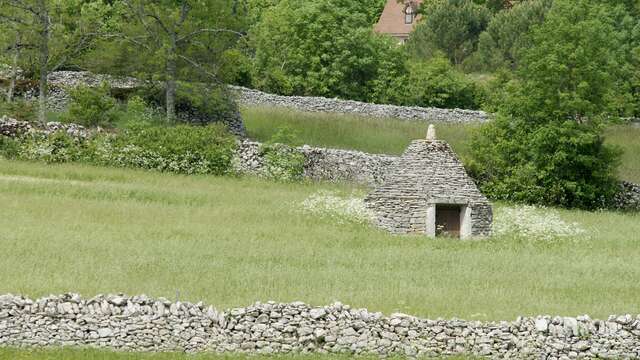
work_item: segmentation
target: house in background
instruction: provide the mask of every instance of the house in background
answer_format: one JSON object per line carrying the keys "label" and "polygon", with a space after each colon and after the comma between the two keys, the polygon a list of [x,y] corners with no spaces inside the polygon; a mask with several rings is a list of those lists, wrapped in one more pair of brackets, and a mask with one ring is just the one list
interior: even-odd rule
{"label": "house in background", "polygon": [[422,0],[388,0],[386,5],[380,18],[374,29],[377,33],[387,34],[397,39],[402,44],[408,39],[409,35],[414,28],[416,23],[420,19],[420,15],[417,12],[419,6],[422,2]]}

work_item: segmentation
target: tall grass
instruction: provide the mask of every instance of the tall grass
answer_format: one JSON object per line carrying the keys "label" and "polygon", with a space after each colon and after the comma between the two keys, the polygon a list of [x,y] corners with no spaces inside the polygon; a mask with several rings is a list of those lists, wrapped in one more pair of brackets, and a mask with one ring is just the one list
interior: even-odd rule
{"label": "tall grass", "polygon": [[[413,121],[404,121],[396,119],[375,119],[352,115],[316,113],[307,113],[278,108],[260,107],[262,108],[243,108],[242,113],[249,137],[261,141],[266,141],[276,132],[279,127],[287,127],[295,131],[302,142],[306,144],[318,146],[358,150],[371,153],[394,154],[401,154],[412,140],[425,138],[429,123]],[[469,134],[478,125],[437,124],[438,137],[447,140],[457,152],[467,154],[467,150]]]}
{"label": "tall grass", "polygon": [[609,144],[612,144],[620,147],[623,151],[619,173],[622,179],[633,182],[640,183],[640,127],[638,124],[634,125],[615,125],[608,128],[605,133],[606,138]]}
{"label": "tall grass", "polygon": [[[371,153],[401,154],[411,140],[424,138],[429,123],[394,119],[374,119],[357,116],[335,114],[307,113],[278,108],[258,108],[252,107],[241,110],[250,137],[260,141],[266,141],[276,132],[279,127],[286,126],[297,132],[301,141],[310,145],[358,150]],[[640,128],[629,125],[612,125],[605,133],[608,143],[620,146],[624,151],[619,175],[622,179],[640,183]],[[470,141],[473,131],[479,125],[469,124],[436,124],[438,137],[449,142],[463,160],[469,156],[470,148]]]}
{"label": "tall grass", "polygon": [[638,237],[640,223],[638,215],[603,212],[561,211],[563,219],[577,222],[592,235],[576,240],[560,240],[551,245],[529,243],[507,238],[466,242],[418,237],[397,237],[358,223],[341,223],[299,212],[297,204],[321,189],[347,194],[357,190],[344,185],[314,184],[281,184],[246,178],[240,179],[203,176],[183,176],[71,165],[53,166],[0,160],[0,245],[0,293],[19,293],[34,297],[71,291],[90,296],[100,293],[121,292],[207,302],[221,308],[245,305],[258,301],[274,300],[286,302],[300,300],[313,304],[326,304],[336,300],[375,311],[408,313],[426,317],[458,317],[470,319],[514,319],[519,315],[549,314],[606,316],[613,313],[640,313],[638,301],[640,271]]}

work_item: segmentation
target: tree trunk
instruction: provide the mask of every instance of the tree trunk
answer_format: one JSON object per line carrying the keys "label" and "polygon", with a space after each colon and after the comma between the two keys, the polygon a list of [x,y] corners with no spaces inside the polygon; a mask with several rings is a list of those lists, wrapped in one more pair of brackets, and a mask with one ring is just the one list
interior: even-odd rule
{"label": "tree trunk", "polygon": [[16,30],[16,37],[14,45],[14,53],[12,67],[12,73],[9,88],[7,94],[7,102],[12,102],[13,100],[16,85],[18,68],[18,63],[20,52],[20,32]]}
{"label": "tree trunk", "polygon": [[166,111],[167,121],[171,122],[175,120],[176,118],[175,99],[176,101],[176,74],[177,70],[176,59],[177,55],[176,54],[177,49],[176,44],[176,40],[177,34],[173,33],[171,36],[171,40],[170,52],[167,57],[166,70],[167,74],[166,83]]}
{"label": "tree trunk", "polygon": [[39,98],[38,121],[42,123],[46,122],[46,115],[48,79],[49,42],[50,30],[50,22],[47,7],[44,0],[38,0],[39,9],[39,13],[41,29],[40,36],[39,61],[40,65],[39,94]]}

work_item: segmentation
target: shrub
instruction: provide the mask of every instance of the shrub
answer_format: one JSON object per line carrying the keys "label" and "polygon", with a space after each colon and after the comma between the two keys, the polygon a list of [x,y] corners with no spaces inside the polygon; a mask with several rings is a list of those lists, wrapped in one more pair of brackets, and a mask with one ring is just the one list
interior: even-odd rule
{"label": "shrub", "polygon": [[19,142],[15,139],[6,136],[0,135],[0,157],[3,157],[7,159],[13,159],[18,157],[20,150],[20,146]]}
{"label": "shrub", "polygon": [[65,121],[79,124],[90,127],[95,126],[111,126],[116,122],[119,116],[117,101],[109,95],[109,88],[108,84],[104,83],[98,87],[90,87],[85,85],[81,85],[69,91],[70,101],[67,113],[62,117]]}
{"label": "shrub", "polygon": [[615,170],[619,162],[619,151],[604,144],[601,126],[595,123],[579,124],[574,121],[554,121],[541,125],[529,123],[524,120],[501,115],[481,128],[472,141],[472,153],[473,159],[469,165],[475,179],[479,181],[482,190],[491,198],[525,203],[589,209],[601,208],[609,206],[618,189],[618,182],[615,177]]}
{"label": "shrub", "polygon": [[230,166],[233,155],[235,144],[234,138],[228,134],[222,125],[213,124],[208,126],[198,127],[186,125],[179,125],[171,127],[151,126],[134,126],[127,129],[119,136],[115,138],[113,143],[118,153],[116,163],[121,166],[129,166],[191,174],[198,173],[221,175],[227,172]]}
{"label": "shrub", "polygon": [[76,161],[99,165],[138,168],[188,174],[208,174],[221,175],[226,173],[229,169],[235,146],[235,139],[220,125],[212,125],[201,127],[182,125],[171,127],[165,127],[136,124],[128,128],[118,135],[110,134],[97,134],[88,139],[73,137],[62,131],[55,132],[47,135],[41,133],[28,135],[13,142],[2,139],[0,143],[0,154],[24,160],[36,160],[59,163]]}
{"label": "shrub", "polygon": [[78,161],[83,157],[84,149],[86,146],[86,140],[80,138],[76,138],[63,131],[57,131],[47,135],[37,133],[26,135],[22,139],[17,157],[24,160],[35,160],[44,161],[50,163],[63,163],[67,162]]}
{"label": "shrub", "polygon": [[264,176],[273,179],[287,182],[301,180],[303,176],[305,159],[304,155],[293,146],[299,144],[297,136],[292,130],[286,127],[280,127],[269,141],[261,146],[260,152],[264,159]]}
{"label": "shrub", "polygon": [[375,90],[381,102],[412,106],[447,108],[478,109],[484,97],[482,88],[476,85],[474,81],[469,78],[463,73],[455,69],[445,57],[436,57],[430,60],[414,61],[409,63],[406,75],[396,76],[387,83],[383,83]]}
{"label": "shrub", "polygon": [[[218,86],[209,86],[202,84],[198,84],[179,82],[177,86],[176,97],[176,114],[179,121],[187,123],[204,125],[216,122],[223,122],[238,116],[238,109],[233,97],[226,88]],[[140,90],[137,95],[141,98],[148,104],[153,107],[165,109],[166,104],[165,89],[162,87],[147,87]]]}
{"label": "shrub", "polygon": [[6,102],[2,96],[0,96],[0,116],[6,115],[17,120],[30,122],[36,120],[36,105],[32,102],[27,101],[20,99],[15,99],[11,102]]}

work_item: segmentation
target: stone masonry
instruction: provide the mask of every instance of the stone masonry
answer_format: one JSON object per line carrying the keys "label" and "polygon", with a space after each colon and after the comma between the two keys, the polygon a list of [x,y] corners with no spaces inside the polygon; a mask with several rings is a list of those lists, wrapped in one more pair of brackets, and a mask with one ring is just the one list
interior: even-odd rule
{"label": "stone masonry", "polygon": [[259,303],[246,307],[220,311],[201,302],[195,304],[145,296],[101,295],[88,299],[75,294],[64,294],[32,300],[21,296],[7,295],[0,296],[0,346],[23,347],[66,346],[96,347],[119,351],[229,352],[264,354],[283,353],[316,353],[394,355],[412,357],[432,357],[462,354],[475,355],[490,359],[582,359],[605,358],[636,359],[640,357],[640,315],[611,316],[606,320],[593,320],[589,316],[569,317],[520,317],[514,321],[489,322],[439,319],[429,320],[403,314],[393,314],[389,316],[337,303],[321,307],[313,307],[301,302],[287,303]]}
{"label": "stone masonry", "polygon": [[348,100],[335,99],[320,97],[296,96],[284,96],[266,93],[261,91],[235,86],[230,86],[237,95],[237,99],[240,104],[251,106],[281,107],[303,112],[316,112],[350,114],[364,116],[371,118],[394,118],[402,120],[410,120],[441,123],[464,123],[485,122],[490,119],[490,115],[482,111],[455,109],[445,109],[377,104]]}
{"label": "stone masonry", "polygon": [[486,236],[491,235],[492,210],[488,200],[478,189],[449,145],[442,140],[416,140],[411,143],[400,159],[393,164],[385,178],[385,182],[365,198],[366,205],[375,213],[379,226],[393,233],[400,234],[420,233],[435,236],[435,213],[438,205],[455,205],[461,208],[461,237]]}

